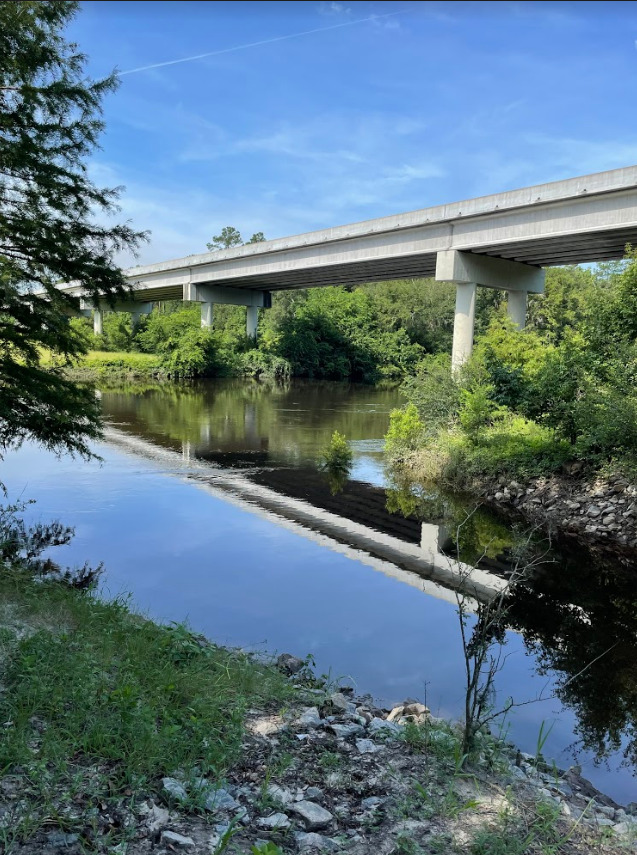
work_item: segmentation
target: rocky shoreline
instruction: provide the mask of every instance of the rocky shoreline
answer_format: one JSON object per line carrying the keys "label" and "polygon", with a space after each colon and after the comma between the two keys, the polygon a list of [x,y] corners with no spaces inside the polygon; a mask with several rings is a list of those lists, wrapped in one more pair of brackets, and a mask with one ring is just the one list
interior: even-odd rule
{"label": "rocky shoreline", "polygon": [[522,484],[516,481],[500,480],[484,485],[481,491],[486,504],[501,511],[516,511],[532,524],[540,526],[550,534],[575,540],[598,553],[618,557],[626,563],[637,561],[637,487],[621,476],[582,478],[575,470],[567,475],[558,475],[547,478],[534,478]]}
{"label": "rocky shoreline", "polygon": [[[349,855],[423,855],[427,853],[490,853],[489,840],[521,834],[526,842],[523,849],[497,849],[502,852],[546,852],[599,853],[637,852],[637,802],[623,807],[596,790],[574,768],[563,771],[486,735],[473,766],[461,768],[457,728],[431,714],[424,704],[411,698],[391,710],[378,708],[369,696],[355,696],[351,688],[309,688],[300,680],[293,704],[284,712],[249,709],[241,757],[221,784],[208,776],[186,778],[177,771],[161,781],[161,791],[132,805],[123,800],[119,816],[103,819],[128,827],[128,841],[108,850],[114,855],[169,855],[178,851],[195,855],[308,853],[341,853]],[[25,855],[79,855],[84,852],[78,836],[59,830],[41,834],[14,851]],[[284,653],[277,663],[295,683],[303,674],[304,662]],[[11,793],[4,778],[1,809]]]}

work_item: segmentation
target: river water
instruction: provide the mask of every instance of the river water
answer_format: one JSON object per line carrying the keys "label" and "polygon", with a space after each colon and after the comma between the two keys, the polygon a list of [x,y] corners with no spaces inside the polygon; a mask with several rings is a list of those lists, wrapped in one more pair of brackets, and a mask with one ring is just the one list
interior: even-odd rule
{"label": "river water", "polygon": [[[473,509],[460,498],[395,485],[383,467],[382,441],[391,409],[402,402],[396,388],[373,388],[346,384],[294,382],[284,387],[238,381],[209,381],[191,386],[102,390],[101,399],[108,427],[105,441],[95,447],[103,462],[57,457],[29,444],[4,459],[2,477],[11,498],[36,499],[27,512],[32,520],[58,518],[76,528],[74,542],[55,551],[56,561],[72,565],[105,562],[102,589],[109,596],[130,594],[134,607],[161,621],[186,621],[216,642],[251,649],[313,655],[318,672],[344,679],[388,705],[410,696],[424,700],[435,714],[457,718],[462,713],[464,668],[453,585],[454,556],[468,559],[480,553],[480,591],[496,590],[516,558],[514,527],[477,510],[462,527],[461,544],[453,542],[457,524]],[[509,713],[505,723],[510,738],[531,754],[548,730],[543,753],[564,767],[580,762],[583,775],[622,804],[637,798],[634,760],[637,711],[637,572],[599,564],[569,548],[547,554],[513,604],[502,669],[497,673],[497,704],[510,697],[521,704]],[[316,461],[335,429],[346,435],[355,454],[349,480],[336,482],[317,469]],[[530,560],[546,550],[538,543]]]}

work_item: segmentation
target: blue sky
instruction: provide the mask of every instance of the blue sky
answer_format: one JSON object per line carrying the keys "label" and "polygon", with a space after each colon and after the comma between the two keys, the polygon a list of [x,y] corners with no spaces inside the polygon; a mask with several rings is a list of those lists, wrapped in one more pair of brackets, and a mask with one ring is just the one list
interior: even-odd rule
{"label": "blue sky", "polygon": [[[98,78],[116,67],[122,74],[120,89],[105,102],[106,134],[90,166],[93,179],[106,186],[125,185],[121,216],[152,232],[150,243],[142,248],[139,261],[148,262],[204,251],[207,240],[230,223],[247,238],[256,230],[274,238],[548,181],[637,163],[637,113],[635,109],[637,58],[637,4],[630,2],[467,2],[208,2],[145,2],[84,2],[68,33],[89,57],[89,73]],[[214,55],[168,65],[160,64],[203,54]]]}

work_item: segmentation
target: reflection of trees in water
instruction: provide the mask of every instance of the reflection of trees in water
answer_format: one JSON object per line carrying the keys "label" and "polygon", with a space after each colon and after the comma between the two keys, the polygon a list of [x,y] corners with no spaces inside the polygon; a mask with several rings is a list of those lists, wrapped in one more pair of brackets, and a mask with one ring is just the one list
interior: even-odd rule
{"label": "reflection of trees in water", "polygon": [[584,747],[595,752],[599,760],[610,751],[619,751],[623,740],[627,739],[624,755],[628,763],[637,764],[637,575],[622,568],[595,565],[585,555],[565,566],[554,566],[518,589],[513,598],[509,615],[512,626],[523,633],[526,645],[537,657],[542,673],[556,672],[556,693],[562,703],[576,712],[578,721],[576,730]]}
{"label": "reflection of trees in water", "polygon": [[[637,766],[637,571],[600,563],[583,550],[578,552],[568,543],[562,556],[556,551],[546,555],[546,562],[514,590],[507,615],[509,625],[522,633],[527,647],[535,656],[542,674],[554,673],[556,692],[561,702],[575,711],[578,720],[576,731],[584,748],[592,750],[599,759],[625,745],[624,752],[627,763]],[[447,550],[459,548],[463,559],[472,564],[478,556],[503,557],[512,562],[528,539],[521,524],[516,528],[480,508],[466,518],[473,505],[466,497],[444,494],[434,488],[395,480],[387,492],[387,507],[390,512],[443,523],[452,537],[461,522],[459,543],[451,543]],[[537,537],[530,545],[529,560],[546,549],[546,542]]]}
{"label": "reflection of trees in water", "polygon": [[395,388],[354,387],[347,383],[324,383],[295,381],[289,384],[264,384],[248,380],[204,381],[190,385],[169,385],[146,389],[140,394],[110,390],[103,391],[102,400],[105,415],[136,435],[152,440],[171,439],[177,443],[190,442],[194,447],[207,445],[218,450],[239,451],[244,442],[247,451],[262,448],[265,437],[269,451],[277,452],[291,460],[297,460],[312,448],[317,450],[328,441],[336,429],[351,439],[381,438],[386,433],[389,410],[399,403],[400,397]]}

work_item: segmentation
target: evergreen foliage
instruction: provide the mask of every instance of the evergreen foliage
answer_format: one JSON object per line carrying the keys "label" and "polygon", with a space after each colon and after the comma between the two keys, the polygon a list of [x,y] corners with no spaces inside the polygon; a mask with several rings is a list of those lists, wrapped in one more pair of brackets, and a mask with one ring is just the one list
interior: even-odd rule
{"label": "evergreen foliage", "polygon": [[41,349],[72,359],[86,351],[87,339],[76,326],[68,323],[68,316],[79,309],[78,299],[54,287],[60,282],[79,282],[90,297],[112,300],[125,294],[125,281],[113,258],[117,251],[134,248],[143,236],[125,225],[102,226],[95,214],[114,212],[118,191],[97,187],[88,179],[85,160],[96,149],[102,128],[101,109],[103,97],[116,88],[116,77],[90,82],[84,75],[85,57],[61,35],[78,8],[78,3],[65,0],[0,2],[0,447],[3,451],[30,436],[49,448],[89,454],[87,440],[99,433],[99,406],[91,389],[78,387],[63,376],[60,368],[42,366]]}

